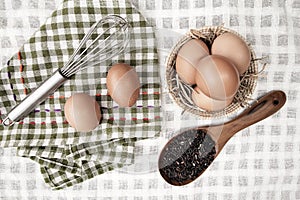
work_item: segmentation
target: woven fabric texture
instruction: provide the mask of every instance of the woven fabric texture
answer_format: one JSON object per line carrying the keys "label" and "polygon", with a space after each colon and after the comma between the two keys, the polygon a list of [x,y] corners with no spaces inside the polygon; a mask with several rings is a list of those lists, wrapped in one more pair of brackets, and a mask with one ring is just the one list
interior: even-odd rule
{"label": "woven fabric texture", "polygon": [[[300,128],[299,124],[300,108],[300,7],[299,0],[195,0],[130,0],[154,29],[157,43],[158,57],[158,67],[160,71],[161,99],[163,116],[162,123],[162,129],[160,137],[136,141],[134,145],[134,165],[126,166],[105,173],[101,175],[70,187],[54,191],[45,183],[40,171],[40,165],[29,159],[25,159],[17,156],[17,147],[7,148],[0,147],[0,199],[7,200],[16,199],[37,200],[41,199],[54,200],[189,200],[295,200],[300,199]],[[237,133],[225,146],[214,162],[200,177],[190,184],[181,187],[169,185],[160,175],[156,165],[161,150],[171,137],[183,128],[210,124],[212,120],[202,120],[179,107],[170,95],[166,81],[166,61],[172,49],[180,39],[191,29],[200,29],[205,26],[219,26],[221,25],[236,31],[244,37],[253,48],[257,57],[265,59],[258,63],[259,72],[263,63],[268,62],[265,70],[258,76],[257,85],[251,98],[255,98],[275,89],[283,90],[287,95],[287,102],[281,110],[272,116]],[[45,21],[57,7],[61,8],[61,0],[0,0],[0,56],[1,68],[5,67],[8,60],[30,37]],[[0,107],[2,113],[7,112],[8,108]],[[66,145],[59,145],[61,152]],[[52,156],[60,158],[58,154]],[[81,78],[76,78],[76,82]]]}
{"label": "woven fabric texture", "polygon": [[[18,147],[18,155],[32,159],[41,165],[41,170],[46,182],[54,189],[58,189],[78,183],[110,170],[134,163],[133,149],[135,141],[158,136],[161,125],[161,120],[159,71],[157,65],[158,61],[153,30],[138,11],[136,11],[128,1],[108,1],[104,0],[98,1],[65,0],[58,8],[12,58],[8,61],[7,66],[0,71],[0,92],[1,121],[15,105],[21,101],[44,80],[48,77],[58,68],[63,66],[68,60],[89,28],[98,20],[109,14],[117,14],[127,19],[131,25],[130,41],[124,53],[104,62],[98,66],[92,66],[80,71],[48,98],[23,120],[7,128],[1,125],[0,145],[4,147]],[[135,105],[131,107],[121,108],[108,95],[106,85],[106,75],[111,65],[120,62],[127,63],[134,67],[139,76],[141,84],[140,96]],[[66,99],[74,93],[87,93],[96,99],[102,109],[102,119],[100,124],[93,132],[78,132],[68,124],[64,116],[64,106]]]}

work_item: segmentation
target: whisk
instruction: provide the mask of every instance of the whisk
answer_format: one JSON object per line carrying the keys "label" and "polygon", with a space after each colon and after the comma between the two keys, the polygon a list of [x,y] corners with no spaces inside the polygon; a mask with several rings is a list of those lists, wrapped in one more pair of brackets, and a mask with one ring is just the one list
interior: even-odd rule
{"label": "whisk", "polygon": [[73,75],[79,71],[88,67],[97,65],[115,56],[123,51],[127,45],[129,40],[129,24],[123,17],[116,15],[108,15],[95,23],[86,34],[80,42],[78,47],[65,65],[54,72],[53,75],[46,80],[8,113],[7,117],[2,122],[4,126],[9,126],[22,119],[32,112],[35,107],[41,103],[51,94]]}

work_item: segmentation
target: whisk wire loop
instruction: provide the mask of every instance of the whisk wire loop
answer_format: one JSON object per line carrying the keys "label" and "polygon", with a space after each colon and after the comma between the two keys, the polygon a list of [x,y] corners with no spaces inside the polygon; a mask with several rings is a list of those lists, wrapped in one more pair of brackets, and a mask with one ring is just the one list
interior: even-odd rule
{"label": "whisk wire loop", "polygon": [[[114,35],[110,35],[103,40],[99,40],[102,35],[98,35],[96,39],[91,42],[78,56],[73,58],[73,62],[72,62],[68,65],[71,66],[67,72],[67,70],[63,72],[65,76],[69,77],[70,76],[75,73],[79,70],[86,68],[86,67],[96,65],[101,63],[105,60],[107,60],[115,56],[117,53],[116,48],[119,52],[123,50],[125,45],[124,44],[119,42],[120,41],[127,41],[123,39],[126,36],[122,33],[120,33],[122,27],[119,27],[117,31]],[[109,29],[105,30],[104,34],[110,30],[107,30]],[[109,44],[106,43],[112,40]],[[94,44],[97,42],[98,40],[98,44]],[[107,48],[102,48],[105,47]]]}
{"label": "whisk wire loop", "polygon": [[[69,77],[81,70],[88,67],[92,64],[94,65],[99,64],[115,56],[122,51],[123,51],[129,39],[129,30],[128,32],[129,25],[127,21],[119,16],[115,15],[110,15],[96,23],[92,26],[87,34],[83,38],[79,44],[78,48],[74,52],[67,63],[61,68],[61,72],[64,76]],[[100,29],[101,33],[96,32]],[[95,39],[91,38],[96,35]]]}

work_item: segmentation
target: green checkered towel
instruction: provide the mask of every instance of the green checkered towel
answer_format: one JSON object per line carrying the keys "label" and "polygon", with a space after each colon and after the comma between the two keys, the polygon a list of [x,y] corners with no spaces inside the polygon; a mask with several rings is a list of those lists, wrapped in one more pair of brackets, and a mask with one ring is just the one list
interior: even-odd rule
{"label": "green checkered towel", "polygon": [[[60,189],[83,181],[110,170],[134,163],[134,148],[137,141],[158,136],[161,128],[160,83],[157,53],[155,43],[155,37],[153,29],[133,6],[125,0],[65,0],[46,22],[10,60],[0,73],[0,121],[2,121],[9,111],[44,80],[48,77],[58,68],[63,66],[76,48],[84,35],[89,29],[93,23],[107,15],[112,14],[120,15],[128,20],[131,26],[131,39],[125,53],[105,62],[98,67],[90,67],[76,74],[42,104],[36,107],[35,111],[21,121],[10,127],[0,126],[0,147],[18,147],[18,155],[32,159],[41,165],[41,170],[46,182],[54,189]],[[120,108],[107,93],[106,82],[107,71],[111,65],[118,62],[125,62],[134,67],[140,78],[141,85],[140,96],[136,104],[129,108]],[[75,131],[65,120],[63,108],[67,98],[73,94],[84,92],[96,98],[102,109],[102,120],[100,125],[93,131],[85,133]]]}

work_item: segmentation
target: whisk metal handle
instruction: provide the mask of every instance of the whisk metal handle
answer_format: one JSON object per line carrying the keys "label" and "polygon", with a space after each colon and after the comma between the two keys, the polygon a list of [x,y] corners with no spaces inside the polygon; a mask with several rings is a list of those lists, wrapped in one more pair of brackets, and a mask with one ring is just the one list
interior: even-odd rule
{"label": "whisk metal handle", "polygon": [[11,126],[12,125],[26,116],[31,112],[33,111],[35,107],[41,103],[51,94],[63,84],[67,79],[65,76],[64,77],[60,71],[61,70],[56,70],[53,75],[47,79],[37,88],[31,93],[20,103],[11,110],[3,121],[3,125],[7,126]]}

